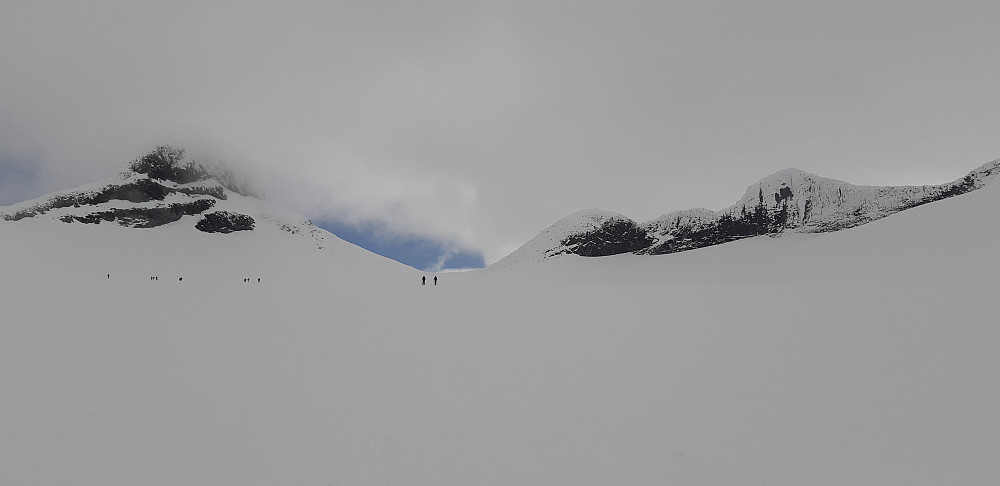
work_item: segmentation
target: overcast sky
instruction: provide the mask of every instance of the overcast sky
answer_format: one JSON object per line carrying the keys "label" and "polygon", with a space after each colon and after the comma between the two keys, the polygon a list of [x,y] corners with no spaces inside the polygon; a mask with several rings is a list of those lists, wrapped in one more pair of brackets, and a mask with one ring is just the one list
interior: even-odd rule
{"label": "overcast sky", "polygon": [[436,241],[449,252],[481,253],[487,264],[499,259],[560,218],[583,208],[604,208],[644,221],[670,211],[698,207],[720,209],[735,202],[749,184],[785,166],[859,184],[929,184],[953,180],[1000,155],[1000,1],[815,1],[374,1],[258,2],[234,1],[104,2],[4,0],[0,14],[0,202],[6,203],[107,178],[157,143],[182,143],[248,167],[273,201],[315,219],[378,229],[383,239]]}

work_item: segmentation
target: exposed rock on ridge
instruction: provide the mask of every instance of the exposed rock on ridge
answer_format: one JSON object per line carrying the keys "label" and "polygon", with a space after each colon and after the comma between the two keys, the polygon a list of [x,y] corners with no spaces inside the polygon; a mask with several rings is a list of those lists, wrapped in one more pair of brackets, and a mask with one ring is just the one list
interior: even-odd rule
{"label": "exposed rock on ridge", "polygon": [[[150,228],[178,221],[185,215],[201,215],[221,201],[229,199],[228,193],[243,196],[252,196],[256,194],[247,183],[222,166],[208,166],[188,157],[182,148],[161,146],[140,158],[133,160],[117,178],[80,189],[55,194],[51,196],[13,206],[10,210],[0,212],[0,219],[14,221],[40,216],[52,211],[61,210],[55,218],[67,223],[99,224],[103,222],[115,222],[122,226]],[[218,211],[212,215],[227,214],[223,217],[204,215],[199,230],[225,233],[253,229],[253,218],[245,215]]]}
{"label": "exposed rock on ridge", "polygon": [[759,235],[777,235],[787,231],[808,233],[837,231],[874,221],[906,209],[973,191],[982,187],[1000,175],[1000,158],[977,168],[962,178],[946,184],[923,186],[859,186],[790,168],[777,172],[748,187],[743,197],[736,204],[717,212],[700,208],[669,213],[644,224],[640,224],[622,215],[599,210],[582,211],[560,221],[498,263],[504,264],[516,261],[536,261],[564,254],[587,256],[603,256],[624,253],[653,255],[671,253],[704,247]]}
{"label": "exposed rock on ridge", "polygon": [[252,217],[246,215],[224,211],[215,211],[217,212],[208,213],[194,226],[200,231],[212,233],[229,233],[237,231],[253,230],[255,222]]}
{"label": "exposed rock on ridge", "polygon": [[151,228],[180,220],[182,216],[199,214],[214,206],[215,201],[208,199],[200,199],[189,203],[176,203],[165,206],[146,208],[116,209],[89,213],[83,216],[65,215],[59,218],[62,222],[77,222],[95,224],[105,221],[117,221],[120,225],[138,228]]}
{"label": "exposed rock on ridge", "polygon": [[154,180],[170,181],[179,184],[187,184],[210,179],[217,181],[220,186],[240,195],[252,197],[261,197],[258,191],[253,188],[249,183],[225,166],[219,164],[207,165],[188,157],[183,148],[168,146],[159,146],[148,154],[131,162],[129,166],[129,171],[138,174],[143,174]]}

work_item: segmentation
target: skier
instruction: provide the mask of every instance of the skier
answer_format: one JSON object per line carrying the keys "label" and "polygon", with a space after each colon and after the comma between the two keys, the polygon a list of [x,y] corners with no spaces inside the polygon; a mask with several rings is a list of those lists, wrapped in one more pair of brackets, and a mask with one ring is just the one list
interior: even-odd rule
{"label": "skier", "polygon": [[434,276],[433,280],[434,282],[435,287],[437,285],[438,277],[436,276]]}
{"label": "skier", "polygon": [[426,276],[422,276],[422,285],[426,285]]}

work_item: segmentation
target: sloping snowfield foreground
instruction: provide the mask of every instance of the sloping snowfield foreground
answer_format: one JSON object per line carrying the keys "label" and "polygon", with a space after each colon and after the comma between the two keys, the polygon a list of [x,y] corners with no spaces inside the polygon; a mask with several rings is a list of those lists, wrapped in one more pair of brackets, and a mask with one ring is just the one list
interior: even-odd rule
{"label": "sloping snowfield foreground", "polygon": [[328,246],[274,229],[228,234],[202,234],[176,224],[149,229],[25,220],[0,226],[0,485],[555,485],[722,484],[951,485],[996,484],[1000,479],[1000,265],[1000,187],[988,187],[974,193],[916,208],[858,228],[831,234],[758,238],[667,256],[563,257],[553,261],[440,276],[440,285],[420,286],[420,273],[327,236]]}

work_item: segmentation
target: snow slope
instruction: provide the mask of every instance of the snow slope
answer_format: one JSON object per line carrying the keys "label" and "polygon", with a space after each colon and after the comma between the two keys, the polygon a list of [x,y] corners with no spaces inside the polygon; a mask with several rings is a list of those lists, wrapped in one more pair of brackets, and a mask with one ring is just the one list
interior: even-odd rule
{"label": "snow slope", "polygon": [[[725,243],[752,236],[836,231],[862,225],[914,207],[974,191],[992,183],[1000,173],[1000,159],[980,166],[958,180],[938,185],[918,186],[859,186],[790,168],[779,171],[749,186],[742,198],[730,207],[717,211],[700,208],[672,212],[642,224],[615,213],[594,209],[574,214],[559,221],[497,264],[503,266],[524,261],[543,261],[560,255],[605,256],[624,253],[656,255],[690,250]],[[591,215],[581,219],[581,214]]]}
{"label": "snow slope", "polygon": [[146,229],[35,218],[0,222],[0,483],[24,485],[521,484],[854,484],[991,484],[1000,480],[1000,387],[996,386],[1000,364],[1000,263],[994,246],[1000,235],[1000,188],[992,186],[837,233],[749,239],[665,256],[620,255],[597,259],[568,255],[542,265],[523,264],[441,276],[440,285],[419,285],[421,273],[320,233],[326,243],[267,224],[228,234],[196,232],[189,215],[174,223]]}

